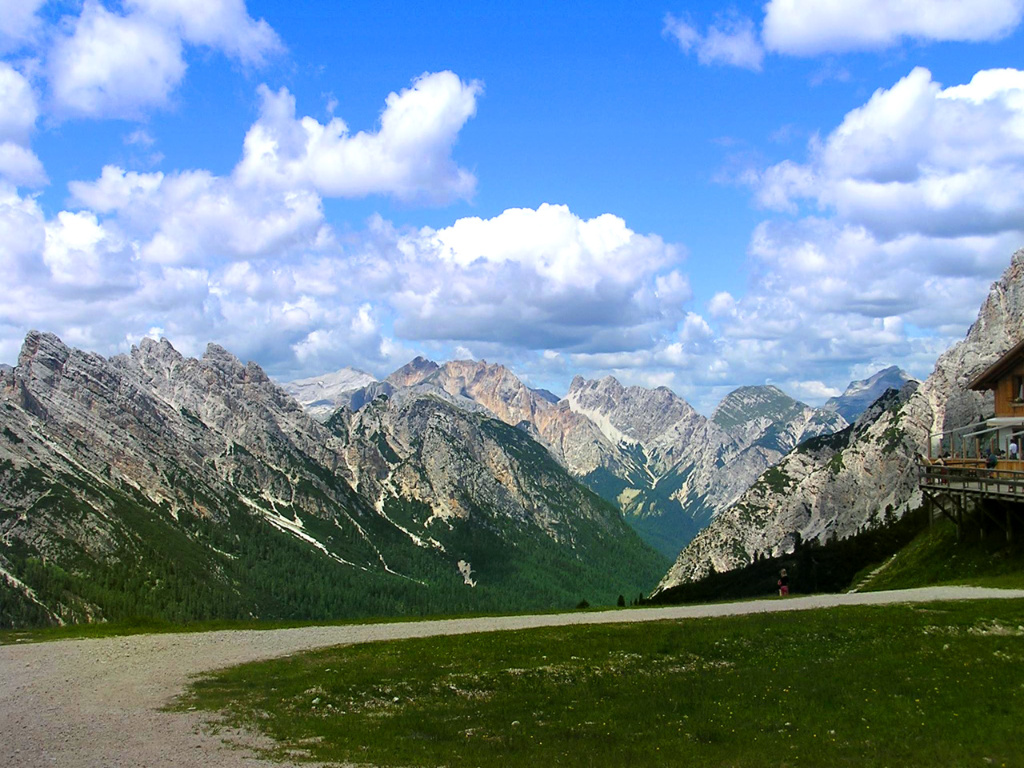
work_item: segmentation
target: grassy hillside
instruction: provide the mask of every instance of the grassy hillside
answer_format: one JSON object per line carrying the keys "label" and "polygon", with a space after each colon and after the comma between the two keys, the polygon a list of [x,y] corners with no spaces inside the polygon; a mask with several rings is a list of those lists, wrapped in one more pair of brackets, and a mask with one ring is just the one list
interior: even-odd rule
{"label": "grassy hillside", "polygon": [[1019,541],[1008,543],[1003,535],[990,534],[983,538],[979,537],[977,531],[969,531],[964,540],[958,543],[954,524],[944,519],[924,531],[898,553],[896,557],[864,585],[862,591],[894,589],[941,584],[958,584],[1010,588],[1024,588],[1024,543]]}

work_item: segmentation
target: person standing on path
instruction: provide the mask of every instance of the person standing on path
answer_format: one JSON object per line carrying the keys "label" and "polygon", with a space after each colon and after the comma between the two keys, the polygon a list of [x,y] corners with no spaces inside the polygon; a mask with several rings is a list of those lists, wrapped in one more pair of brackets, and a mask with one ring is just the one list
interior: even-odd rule
{"label": "person standing on path", "polygon": [[780,577],[778,581],[779,595],[783,597],[788,596],[789,592],[789,581],[787,571],[784,567],[780,572]]}

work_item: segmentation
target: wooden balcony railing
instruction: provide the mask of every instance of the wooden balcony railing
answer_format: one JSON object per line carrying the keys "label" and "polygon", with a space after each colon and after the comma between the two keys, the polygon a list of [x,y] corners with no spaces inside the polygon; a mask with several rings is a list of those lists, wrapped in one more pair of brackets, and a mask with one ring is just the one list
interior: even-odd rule
{"label": "wooden balcony railing", "polygon": [[1001,460],[994,468],[987,468],[984,460],[966,459],[951,459],[942,464],[935,463],[931,464],[923,463],[919,465],[919,488],[930,491],[954,491],[1024,501],[1024,461]]}

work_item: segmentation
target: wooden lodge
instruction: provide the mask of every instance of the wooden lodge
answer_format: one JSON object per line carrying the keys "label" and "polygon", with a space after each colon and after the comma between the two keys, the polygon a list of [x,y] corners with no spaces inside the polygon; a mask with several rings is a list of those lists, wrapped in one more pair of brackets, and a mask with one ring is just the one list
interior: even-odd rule
{"label": "wooden lodge", "polygon": [[994,391],[994,416],[960,429],[930,436],[929,455],[920,462],[919,486],[932,510],[950,518],[961,532],[966,519],[972,518],[982,533],[994,527],[1004,532],[1008,541],[1013,539],[1014,529],[1024,525],[1024,364],[1024,340],[1007,352],[995,363],[973,379],[968,386],[972,391]]}

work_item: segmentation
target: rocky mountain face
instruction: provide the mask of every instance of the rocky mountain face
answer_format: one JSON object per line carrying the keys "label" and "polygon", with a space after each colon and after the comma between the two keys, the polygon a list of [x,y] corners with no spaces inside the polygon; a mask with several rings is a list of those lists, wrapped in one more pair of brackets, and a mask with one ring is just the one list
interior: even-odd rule
{"label": "rocky mountain face", "polygon": [[708,420],[667,388],[625,387],[611,376],[594,382],[576,376],[565,399],[552,403],[550,394],[528,387],[506,367],[483,362],[457,361],[439,365],[419,357],[387,378],[385,383],[395,396],[404,391],[433,395],[463,409],[479,409],[533,436],[560,464],[605,499],[615,503],[644,540],[669,557],[674,557],[718,511],[732,501],[763,471],[803,439],[845,427],[842,418],[798,403],[774,388],[752,387],[739,390],[724,401],[717,419]]}
{"label": "rocky mountain face", "polygon": [[840,431],[848,425],[847,419],[833,411],[813,408],[790,397],[775,386],[742,386],[725,397],[712,414],[712,420],[735,439],[743,449],[755,446],[782,456],[807,439]]}
{"label": "rocky mountain face", "polygon": [[863,412],[889,389],[901,389],[912,378],[897,366],[891,366],[879,371],[867,379],[851,382],[841,396],[831,398],[822,406],[823,410],[837,413],[850,423],[854,422]]}
{"label": "rocky mountain face", "polygon": [[663,560],[640,543],[615,509],[578,485],[527,433],[427,392],[378,397],[356,413],[343,410],[322,425],[252,363],[245,366],[223,349],[211,344],[201,360],[183,358],[169,343],[145,340],[129,354],[108,359],[69,348],[50,334],[30,333],[15,368],[0,375],[0,619],[8,623],[150,616],[171,619],[261,616],[320,618],[402,612],[556,607],[609,590],[632,594],[664,569]]}
{"label": "rocky mountain face", "polygon": [[921,386],[912,381],[886,393],[845,432],[808,441],[773,468],[767,470],[739,500],[727,508],[684,549],[658,589],[699,579],[713,569],[720,572],[748,565],[757,555],[789,553],[797,534],[804,540],[844,537],[890,516],[899,516],[920,504],[914,456],[928,451],[929,436],[977,422],[993,413],[992,394],[969,391],[968,383],[1024,337],[1024,249],[1015,253],[1008,269],[993,286],[966,338],[939,357],[933,372]]}

